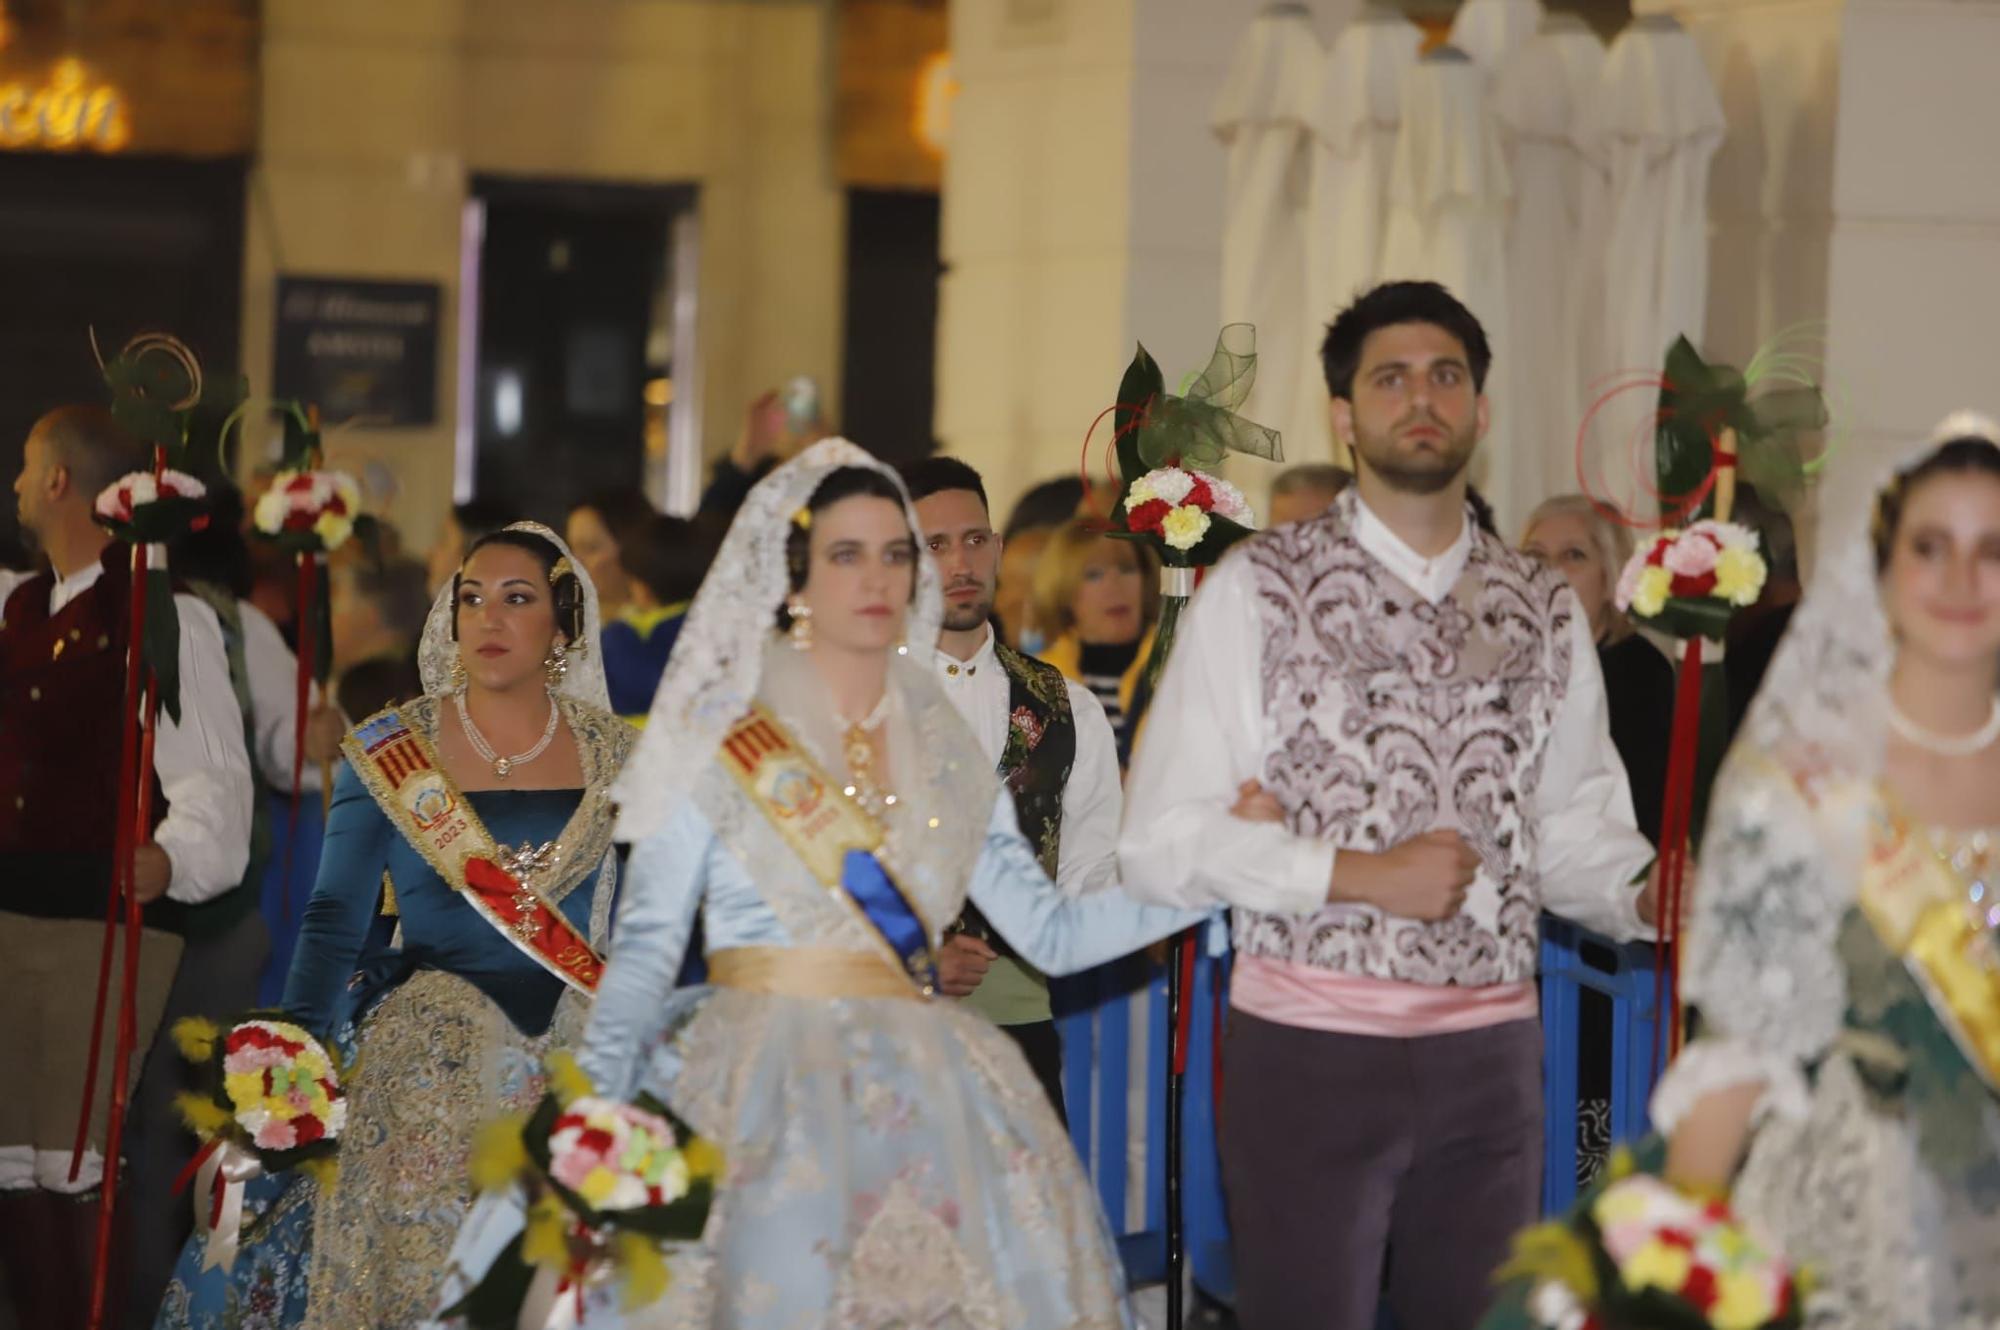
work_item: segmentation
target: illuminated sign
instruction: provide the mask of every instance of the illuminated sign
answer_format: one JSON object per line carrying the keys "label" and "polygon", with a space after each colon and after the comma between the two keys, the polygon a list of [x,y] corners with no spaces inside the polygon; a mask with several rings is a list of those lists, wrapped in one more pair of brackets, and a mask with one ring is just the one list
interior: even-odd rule
{"label": "illuminated sign", "polygon": [[126,148],[132,136],[124,94],[111,84],[95,83],[83,64],[73,58],[57,61],[43,86],[0,74],[0,149],[81,150],[114,153]]}

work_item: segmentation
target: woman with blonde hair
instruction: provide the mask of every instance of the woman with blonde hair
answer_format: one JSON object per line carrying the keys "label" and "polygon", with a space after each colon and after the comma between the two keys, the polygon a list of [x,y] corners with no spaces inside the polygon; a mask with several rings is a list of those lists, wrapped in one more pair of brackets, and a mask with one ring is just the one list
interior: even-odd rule
{"label": "woman with blonde hair", "polygon": [[1135,542],[1113,539],[1103,533],[1101,522],[1079,517],[1056,530],[1036,565],[1032,599],[1035,622],[1048,634],[1049,644],[1040,657],[1099,698],[1118,738],[1121,761],[1129,755],[1135,694],[1152,643],[1161,601],[1157,573],[1151,554]]}

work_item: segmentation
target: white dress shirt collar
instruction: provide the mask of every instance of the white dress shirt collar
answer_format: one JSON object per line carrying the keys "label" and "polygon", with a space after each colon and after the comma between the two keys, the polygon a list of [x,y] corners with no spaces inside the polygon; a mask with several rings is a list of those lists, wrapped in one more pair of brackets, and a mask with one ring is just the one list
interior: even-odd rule
{"label": "white dress shirt collar", "polygon": [[101,560],[95,560],[67,576],[55,576],[51,584],[49,610],[51,614],[59,613],[64,607],[95,585],[103,574],[104,566]]}
{"label": "white dress shirt collar", "polygon": [[1358,543],[1391,573],[1434,605],[1451,593],[1465,569],[1474,540],[1474,524],[1469,514],[1463,516],[1460,533],[1451,546],[1436,556],[1427,557],[1413,550],[1356,494],[1354,534]]}
{"label": "white dress shirt collar", "polygon": [[1000,669],[997,661],[994,632],[990,624],[985,627],[985,635],[979,648],[969,659],[961,660],[940,648],[935,653],[936,668],[948,679],[975,678],[983,674],[998,674]]}

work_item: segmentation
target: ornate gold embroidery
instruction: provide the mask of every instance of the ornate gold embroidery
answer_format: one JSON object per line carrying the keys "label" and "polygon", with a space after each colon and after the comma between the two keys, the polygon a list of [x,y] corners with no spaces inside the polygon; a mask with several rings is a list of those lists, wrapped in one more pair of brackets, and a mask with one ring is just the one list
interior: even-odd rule
{"label": "ornate gold embroidery", "polygon": [[543,1087],[539,1065],[545,1053],[580,1036],[587,1003],[566,991],[549,1031],[536,1039],[525,1036],[469,981],[424,969],[400,986],[364,1021],[359,1034],[360,1071],[350,1084],[350,1129],[343,1139],[336,1183],[316,1208],[306,1330],[338,1330],[416,1324],[432,1312],[439,1281],[471,1197],[464,1164],[482,1123],[537,1102]]}

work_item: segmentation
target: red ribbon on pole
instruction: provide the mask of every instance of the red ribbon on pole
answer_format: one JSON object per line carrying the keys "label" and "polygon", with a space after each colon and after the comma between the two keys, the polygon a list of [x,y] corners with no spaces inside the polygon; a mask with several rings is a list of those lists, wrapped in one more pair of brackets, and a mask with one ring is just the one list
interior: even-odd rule
{"label": "red ribbon on pole", "polygon": [[[1661,823],[1656,900],[1655,985],[1656,1012],[1666,1018],[1668,1057],[1678,1054],[1682,1038],[1678,937],[1692,813],[1700,733],[1703,639],[1696,635],[1685,642],[1672,722]],[[1653,1055],[1656,1066],[1660,1060],[1660,1026],[1656,1023]]]}
{"label": "red ribbon on pole", "polygon": [[145,667],[143,652],[144,595],[147,552],[144,544],[134,544],[130,552],[130,599],[125,687],[121,712],[124,727],[121,745],[118,800],[114,816],[113,876],[107,894],[105,924],[82,1103],[68,1176],[70,1183],[78,1181],[94,1102],[112,965],[117,938],[120,905],[132,885],[135,848],[134,823],[126,811],[136,808],[140,743],[138,720],[141,688]]}

